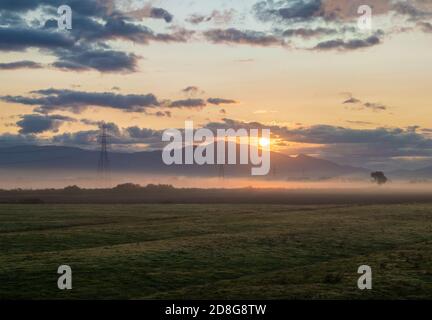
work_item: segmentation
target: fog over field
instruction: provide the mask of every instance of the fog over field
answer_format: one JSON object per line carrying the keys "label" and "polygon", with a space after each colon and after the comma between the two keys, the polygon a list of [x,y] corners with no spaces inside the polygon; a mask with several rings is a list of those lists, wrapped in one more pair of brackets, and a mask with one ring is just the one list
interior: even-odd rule
{"label": "fog over field", "polygon": [[166,184],[181,188],[243,188],[248,187],[259,188],[304,189],[336,189],[354,189],[359,192],[376,191],[385,192],[395,190],[404,190],[411,192],[432,190],[432,181],[428,180],[413,179],[409,180],[403,179],[390,180],[387,184],[380,186],[376,185],[368,175],[352,177],[352,176],[323,179],[305,179],[282,180],[271,176],[265,177],[228,177],[222,178],[217,176],[217,171],[214,177],[169,176],[171,175],[148,174],[139,172],[113,173],[107,177],[103,177],[96,171],[73,171],[41,170],[36,172],[27,170],[0,170],[1,180],[0,189],[41,189],[52,188],[57,189],[69,186],[76,185],[82,188],[107,188],[114,187],[119,184],[132,183],[144,186],[148,184]]}

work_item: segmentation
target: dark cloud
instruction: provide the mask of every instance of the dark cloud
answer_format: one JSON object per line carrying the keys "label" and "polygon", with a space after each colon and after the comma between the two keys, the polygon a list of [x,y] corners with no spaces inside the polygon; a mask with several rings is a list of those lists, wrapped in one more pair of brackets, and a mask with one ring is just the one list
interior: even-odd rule
{"label": "dark cloud", "polygon": [[201,95],[205,94],[205,91],[196,86],[189,86],[181,90],[181,91],[185,96],[190,98],[194,98]]}
{"label": "dark cloud", "polygon": [[318,51],[334,50],[347,51],[366,48],[381,44],[385,33],[380,30],[373,35],[362,38],[359,31],[356,26],[357,20],[359,16],[358,9],[361,5],[370,5],[374,16],[386,14],[390,15],[394,10],[393,6],[394,2],[390,0],[375,0],[367,4],[362,0],[273,0],[266,0],[260,1],[254,5],[254,12],[259,21],[272,23],[277,33],[286,38],[293,38],[290,47],[305,48],[298,38],[308,39],[313,38],[320,38],[318,43],[313,44],[311,48]]}
{"label": "dark cloud", "polygon": [[115,18],[110,18],[102,28],[92,36],[99,39],[103,38],[106,39],[118,39],[129,40],[140,43],[147,44],[151,41],[179,42],[183,42],[187,40],[183,37],[180,37],[172,35],[164,34],[158,34],[154,33],[151,29],[145,26],[137,25],[129,22],[123,19]]}
{"label": "dark cloud", "polygon": [[231,99],[215,98],[209,98],[207,101],[208,103],[216,105],[227,104],[234,104],[238,102],[236,101]]}
{"label": "dark cloud", "polygon": [[81,45],[76,44],[76,40],[68,33],[64,32],[52,31],[48,29],[20,28],[10,28],[0,28],[0,50],[7,51],[22,51],[32,47],[46,49],[57,57],[58,59],[52,66],[63,69],[70,69],[79,71],[88,70],[97,70],[101,72],[131,72],[136,70],[138,56],[119,51],[107,50],[99,46]]}
{"label": "dark cloud", "polygon": [[44,67],[40,64],[32,61],[22,60],[24,61],[19,61],[8,63],[0,63],[0,70],[11,70],[27,68],[28,69],[36,69]]}
{"label": "dark cloud", "polygon": [[293,129],[287,129],[279,128],[279,132],[283,135],[286,140],[306,143],[325,144],[344,144],[348,143],[385,144],[391,144],[397,147],[415,146],[413,145],[432,147],[432,141],[424,138],[423,136],[398,128],[380,128],[368,130],[364,129],[355,129],[325,125],[316,125],[309,127],[304,127]]}
{"label": "dark cloud", "polygon": [[[136,70],[138,56],[130,53],[112,50],[106,42],[108,40],[126,40],[148,45],[151,41],[162,42],[187,42],[194,32],[179,28],[170,33],[157,33],[147,27],[137,23],[130,17],[115,9],[114,1],[86,0],[68,0],[14,1],[4,0],[0,5],[1,20],[0,25],[0,51],[23,51],[29,48],[36,48],[43,49],[59,59],[52,66],[66,70],[82,71],[93,70],[104,72],[132,72]],[[73,10],[72,21],[73,28],[67,32],[57,31],[57,20],[51,17],[57,15],[56,9],[63,4],[70,5]],[[38,8],[48,17],[41,28],[33,26],[29,28],[16,12],[24,12]],[[169,12],[161,8],[149,8],[149,17],[160,19],[171,22],[173,17]]]}
{"label": "dark cloud", "polygon": [[132,127],[129,127],[124,130],[129,134],[130,138],[139,139],[157,138],[161,140],[162,135],[161,131],[145,128],[140,128],[136,126]]}
{"label": "dark cloud", "polygon": [[139,95],[134,94],[124,95],[105,92],[100,93],[77,91],[62,89],[35,90],[32,96],[27,97],[23,96],[4,96],[0,97],[1,100],[12,103],[17,103],[35,106],[39,106],[36,110],[37,112],[48,113],[60,110],[70,111],[78,113],[83,111],[90,106],[107,107],[130,112],[145,112],[147,108],[153,108],[160,105],[157,99],[153,94]]}
{"label": "dark cloud", "polygon": [[283,41],[275,36],[266,34],[266,33],[248,30],[243,31],[233,28],[227,29],[214,29],[204,32],[205,37],[210,41],[214,43],[237,44],[246,44],[250,45],[263,46],[282,45]]}
{"label": "dark cloud", "polygon": [[23,20],[22,15],[19,14],[15,12],[7,11],[1,11],[0,9],[0,26],[8,26],[23,27],[27,26],[25,20]]}
{"label": "dark cloud", "polygon": [[277,1],[269,0],[261,1],[254,5],[254,11],[256,16],[260,21],[269,22],[295,23],[298,22],[316,22],[320,21],[333,22],[344,22],[358,18],[358,8],[362,5],[369,5],[372,9],[375,15],[387,14],[392,8],[392,0],[375,0],[368,3],[363,0],[282,0]]}
{"label": "dark cloud", "polygon": [[367,102],[362,105],[366,108],[371,109],[375,111],[380,111],[387,110],[387,107],[383,105],[378,103],[373,103]]}
{"label": "dark cloud", "polygon": [[346,122],[352,124],[356,125],[367,126],[374,125],[374,123],[366,121],[362,121],[350,120],[346,120]]}
{"label": "dark cloud", "polygon": [[294,36],[299,37],[308,38],[327,35],[333,35],[338,33],[339,32],[337,29],[329,28],[324,28],[321,27],[317,28],[303,28],[291,29],[287,29],[283,31],[282,35],[286,37],[292,37]]}
{"label": "dark cloud", "polygon": [[[110,50],[97,45],[82,44],[82,45],[77,44],[75,39],[69,33],[63,32],[53,31],[49,29],[17,28],[8,27],[10,28],[0,28],[0,51],[22,51],[32,47],[46,49],[59,59],[52,65],[57,68],[81,71],[86,70],[97,70],[101,72],[131,72],[136,70],[138,58],[136,55],[118,51]],[[90,26],[88,30],[98,30]]]}
{"label": "dark cloud", "polygon": [[37,145],[42,143],[42,142],[46,143],[50,143],[50,141],[46,141],[42,139],[41,140],[38,136],[31,134],[24,135],[22,134],[18,134],[2,133],[4,134],[0,134],[0,147],[8,147],[20,145]]}
{"label": "dark cloud", "polygon": [[166,20],[164,21],[168,23],[172,22],[174,16],[166,10],[165,9],[153,7],[150,12],[150,17],[158,19],[161,19]]}
{"label": "dark cloud", "polygon": [[256,17],[260,20],[265,22],[269,21],[282,20],[306,20],[318,16],[321,10],[322,6],[322,0],[299,0],[293,1],[289,0],[281,1],[274,1],[268,0],[266,1],[260,1],[254,5],[254,10]]}
{"label": "dark cloud", "polygon": [[375,111],[383,111],[387,110],[388,107],[380,103],[364,102],[361,101],[361,100],[354,97],[350,94],[349,98],[343,102],[343,104],[347,104],[354,105],[354,109],[358,110],[362,110],[367,109]]}
{"label": "dark cloud", "polygon": [[[161,148],[163,147],[162,136],[163,131],[146,128],[141,128],[136,126],[124,128],[120,128],[116,125],[112,123],[105,123],[109,140],[111,145],[116,148],[123,148],[123,146],[147,145],[150,149]],[[66,133],[53,136],[52,143],[62,145],[84,147],[96,147],[100,134],[100,130],[88,130],[86,131],[82,131],[71,133]]]}
{"label": "dark cloud", "polygon": [[139,57],[134,54],[111,50],[95,49],[84,47],[71,50],[55,50],[58,60],[52,64],[54,67],[65,70],[85,71],[90,70],[96,70],[102,72],[132,72],[136,70]]}
{"label": "dark cloud", "polygon": [[410,1],[398,1],[393,4],[392,9],[394,11],[401,15],[408,16],[411,20],[416,21],[421,19],[432,16],[432,7],[430,1],[418,0],[414,0]]}
{"label": "dark cloud", "polygon": [[[69,32],[79,40],[93,40],[97,41],[108,40],[127,40],[143,44],[148,44],[152,41],[161,42],[186,42],[193,33],[193,32],[182,29],[178,29],[171,33],[157,33],[148,27],[140,24],[136,24],[127,17],[121,16],[110,16],[101,21],[87,16],[73,15],[73,29]],[[57,20],[47,20],[45,24],[45,28],[57,28]]]}
{"label": "dark cloud", "polygon": [[25,115],[21,116],[21,120],[16,123],[18,127],[20,127],[19,133],[24,134],[37,134],[49,131],[53,132],[57,132],[60,126],[66,121],[72,122],[76,119],[59,115],[46,115],[34,114]]}
{"label": "dark cloud", "polygon": [[399,128],[356,129],[327,125],[315,125],[308,127],[303,127],[291,128],[279,126],[267,126],[257,122],[247,123],[231,119],[223,119],[223,122],[215,122],[207,124],[208,128],[216,129],[219,128],[230,128],[237,129],[241,128],[252,129],[270,128],[273,133],[286,140],[295,142],[315,144],[335,144],[358,143],[390,143],[400,147],[404,147],[412,145],[432,148],[432,140],[428,139],[421,135],[412,131]]}
{"label": "dark cloud", "polygon": [[185,20],[188,22],[196,25],[201,23],[210,21],[211,20],[211,16],[208,16],[200,14],[192,14]]}
{"label": "dark cloud", "polygon": [[0,10],[5,10],[22,11],[27,10],[34,9],[39,5],[37,0],[20,1],[8,0],[2,0],[0,3]]}
{"label": "dark cloud", "polygon": [[45,30],[29,28],[0,27],[0,51],[22,51],[32,47],[49,49],[56,48],[71,48],[74,44],[74,40],[65,33],[61,32],[53,32]]}
{"label": "dark cloud", "polygon": [[68,5],[72,8],[74,12],[85,15],[92,16],[96,16],[105,17],[111,13],[112,13],[111,2],[113,1],[89,0],[23,0],[19,1],[13,0],[2,0],[0,3],[0,10],[11,11],[15,11],[22,12],[32,10],[39,8],[53,7],[57,8],[62,5]]}
{"label": "dark cloud", "polygon": [[381,43],[380,38],[374,35],[369,37],[365,39],[359,39],[341,40],[343,39],[330,40],[318,43],[313,49],[321,51],[330,50],[353,50],[371,47],[377,45]]}
{"label": "dark cloud", "polygon": [[[128,94],[126,95],[108,92],[88,92],[75,90],[51,88],[33,91],[27,96],[14,96],[8,95],[4,96],[0,96],[0,100],[10,103],[14,103],[33,106],[37,106],[33,111],[45,114],[51,113],[57,111],[68,111],[76,113],[80,113],[84,111],[89,107],[104,107],[111,108],[128,112],[140,112],[159,117],[171,117],[171,111],[163,108],[201,108],[206,107],[207,103],[204,99],[192,98],[171,101],[167,100],[163,100],[159,101],[155,95],[151,94]],[[223,104],[236,103],[236,101],[230,99],[214,98],[209,98],[208,103],[214,104]],[[161,108],[161,110],[152,111],[156,108]]]}
{"label": "dark cloud", "polygon": [[189,86],[183,89],[182,90],[183,93],[192,94],[196,94],[200,92],[200,89],[196,86]]}
{"label": "dark cloud", "polygon": [[174,108],[202,108],[206,106],[206,104],[205,100],[201,99],[194,99],[192,98],[190,99],[176,100],[169,103],[169,107]]}
{"label": "dark cloud", "polygon": [[350,98],[344,101],[343,104],[356,104],[361,103],[361,100],[358,99],[353,97],[350,97]]}
{"label": "dark cloud", "polygon": [[168,111],[159,111],[155,112],[146,112],[147,115],[152,116],[163,118],[164,117],[171,118],[172,116],[172,112]]}
{"label": "dark cloud", "polygon": [[165,21],[166,23],[170,23],[173,21],[174,15],[162,8],[154,7],[151,6],[151,4],[147,4],[142,8],[126,12],[122,12],[122,15],[138,19],[148,18],[161,19]]}
{"label": "dark cloud", "polygon": [[58,135],[53,136],[52,141],[53,144],[57,144],[71,146],[93,146],[97,144],[98,138],[100,134],[100,130],[89,130],[87,131],[82,131],[71,133],[65,133]]}

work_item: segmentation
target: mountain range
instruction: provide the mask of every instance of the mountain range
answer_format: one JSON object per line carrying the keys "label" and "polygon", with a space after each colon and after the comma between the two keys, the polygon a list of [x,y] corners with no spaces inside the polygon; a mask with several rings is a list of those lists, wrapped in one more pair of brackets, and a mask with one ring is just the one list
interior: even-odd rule
{"label": "mountain range", "polygon": [[[53,146],[39,146],[25,145],[27,146],[0,147],[0,170],[5,171],[20,170],[33,171],[31,170],[52,171],[58,170],[67,171],[97,171],[100,153],[98,151],[88,150],[73,147]],[[371,170],[362,168],[338,164],[330,161],[305,155],[299,155],[294,157],[271,151],[271,170],[269,177],[281,180],[324,179],[336,177],[354,177],[369,178]],[[217,176],[220,169],[218,165],[177,165],[167,166],[162,161],[161,150],[149,151],[127,153],[117,152],[109,152],[109,166],[111,171],[116,173],[127,172],[137,172],[175,176],[202,176],[206,177]],[[390,178],[398,177],[405,178],[432,178],[432,166],[417,170],[394,171],[388,174]],[[225,176],[245,177],[250,176],[251,165],[224,165],[224,172]]]}

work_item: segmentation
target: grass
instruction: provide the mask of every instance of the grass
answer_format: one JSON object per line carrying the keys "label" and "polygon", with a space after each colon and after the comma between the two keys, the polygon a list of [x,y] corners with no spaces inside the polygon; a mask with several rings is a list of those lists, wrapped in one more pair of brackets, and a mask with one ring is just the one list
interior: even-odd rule
{"label": "grass", "polygon": [[[376,205],[350,206],[228,205],[165,205],[0,205],[0,299],[263,299],[432,299],[432,204]],[[61,291],[57,289],[57,267],[63,264],[71,265],[73,272],[73,290]],[[363,264],[371,265],[373,272],[373,290],[361,291],[357,289],[357,268]]]}

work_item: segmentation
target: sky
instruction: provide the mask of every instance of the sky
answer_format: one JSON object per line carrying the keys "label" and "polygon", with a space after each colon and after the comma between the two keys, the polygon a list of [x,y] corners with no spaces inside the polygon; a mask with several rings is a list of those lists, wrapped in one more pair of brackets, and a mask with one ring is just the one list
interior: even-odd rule
{"label": "sky", "polygon": [[[1,0],[0,8],[0,147],[23,144],[56,145],[96,148],[101,123],[107,123],[113,148],[121,151],[149,150],[161,148],[161,134],[164,129],[184,127],[184,120],[193,120],[197,127],[222,128],[270,128],[273,134],[272,149],[289,155],[306,154],[348,164],[377,169],[419,168],[430,164],[432,157],[431,91],[432,75],[432,1],[428,0],[279,0],[190,1],[185,0],[134,1],[116,0]],[[57,8],[65,3],[72,8],[72,30],[58,30]],[[369,5],[372,10],[372,28],[364,31],[358,27],[359,5]]]}

